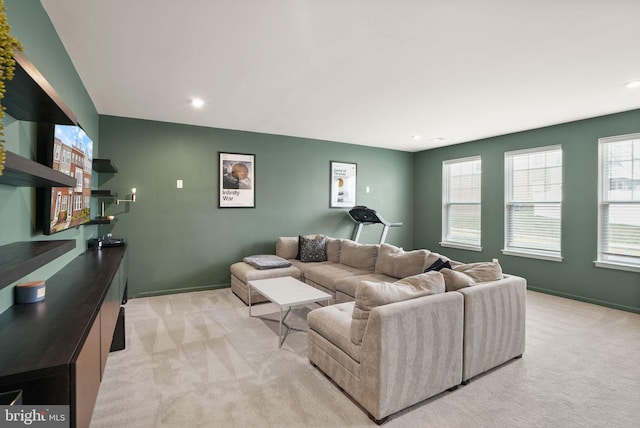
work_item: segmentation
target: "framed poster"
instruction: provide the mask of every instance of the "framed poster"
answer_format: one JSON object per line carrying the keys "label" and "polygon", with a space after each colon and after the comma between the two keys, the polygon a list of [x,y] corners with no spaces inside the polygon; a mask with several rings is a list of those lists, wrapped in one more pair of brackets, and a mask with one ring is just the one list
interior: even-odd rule
{"label": "framed poster", "polygon": [[228,153],[219,152],[219,208],[255,208],[255,155],[248,154]]}
{"label": "framed poster", "polygon": [[356,192],[357,164],[351,163],[330,161],[330,208],[353,208],[356,204]]}

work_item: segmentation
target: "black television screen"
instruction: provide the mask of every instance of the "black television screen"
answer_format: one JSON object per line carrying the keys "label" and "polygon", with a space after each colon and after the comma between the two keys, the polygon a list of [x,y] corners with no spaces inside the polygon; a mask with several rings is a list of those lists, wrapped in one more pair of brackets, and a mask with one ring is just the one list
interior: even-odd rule
{"label": "black television screen", "polygon": [[89,221],[90,217],[92,174],[93,142],[80,126],[66,125],[39,124],[38,131],[38,150],[40,161],[55,170],[76,178],[76,187],[52,187],[49,192],[46,188],[43,195],[43,234],[51,234],[79,226]]}

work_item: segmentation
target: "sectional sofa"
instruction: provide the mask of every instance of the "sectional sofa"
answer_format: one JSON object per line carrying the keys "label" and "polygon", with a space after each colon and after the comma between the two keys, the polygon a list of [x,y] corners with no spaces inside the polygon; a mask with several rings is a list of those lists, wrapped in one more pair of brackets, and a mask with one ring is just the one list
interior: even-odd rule
{"label": "sectional sofa", "polygon": [[[388,244],[378,245],[359,244],[353,241],[313,235],[307,239],[324,238],[324,246],[316,249],[325,257],[320,257],[310,252],[307,259],[300,257],[299,244],[301,237],[280,237],[277,241],[275,251],[277,256],[290,262],[291,266],[273,269],[257,269],[245,261],[232,264],[230,268],[232,291],[248,305],[248,281],[256,279],[291,276],[330,294],[334,303],[354,301],[357,284],[363,280],[379,282],[392,282],[402,278],[423,272],[426,264],[436,260],[439,255],[426,250],[418,250],[398,256],[398,248]],[[252,303],[258,303],[267,299],[252,291]]]}
{"label": "sectional sofa", "polygon": [[[352,241],[314,235],[305,237],[282,237],[277,240],[276,255],[290,266],[268,269],[257,269],[245,261],[231,265],[231,284],[233,292],[246,303],[248,299],[247,281],[269,277],[291,276],[333,295],[333,304],[309,312],[308,356],[311,363],[331,379],[360,405],[375,422],[382,423],[390,415],[435,395],[467,383],[473,378],[523,354],[525,341],[526,282],[524,278],[503,274],[499,263],[487,262],[464,264],[425,249],[409,251],[390,245],[363,245]],[[258,294],[252,294],[252,302],[267,300]]]}

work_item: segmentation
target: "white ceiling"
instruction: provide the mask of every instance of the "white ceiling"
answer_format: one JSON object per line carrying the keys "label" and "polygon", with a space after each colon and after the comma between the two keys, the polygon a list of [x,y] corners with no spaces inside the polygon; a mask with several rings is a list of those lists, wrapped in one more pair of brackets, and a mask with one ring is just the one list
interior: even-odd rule
{"label": "white ceiling", "polygon": [[[596,116],[640,108],[640,89],[627,89],[623,83],[640,78],[640,0],[136,0],[41,0],[100,114],[111,115],[326,140],[409,151],[416,151]],[[188,102],[198,96],[207,102],[201,110],[192,109]],[[417,142],[410,137],[417,134],[423,136]]]}

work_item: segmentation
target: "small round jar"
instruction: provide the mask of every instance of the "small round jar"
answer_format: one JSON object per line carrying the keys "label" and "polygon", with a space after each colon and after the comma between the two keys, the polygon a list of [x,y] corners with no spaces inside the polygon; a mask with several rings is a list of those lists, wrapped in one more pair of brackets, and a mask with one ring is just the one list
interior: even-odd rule
{"label": "small round jar", "polygon": [[16,303],[33,303],[38,302],[44,300],[46,290],[45,281],[31,281],[17,284],[15,288],[15,299]]}

